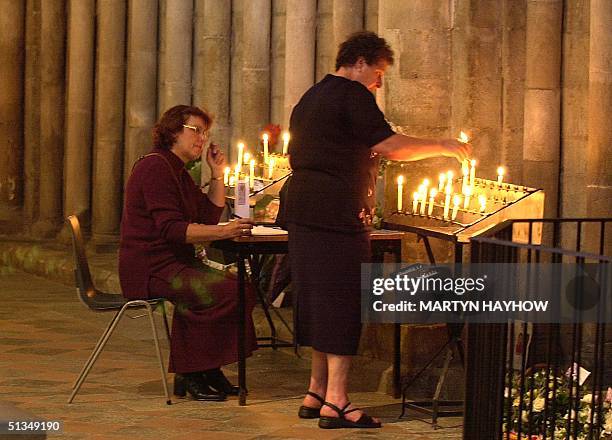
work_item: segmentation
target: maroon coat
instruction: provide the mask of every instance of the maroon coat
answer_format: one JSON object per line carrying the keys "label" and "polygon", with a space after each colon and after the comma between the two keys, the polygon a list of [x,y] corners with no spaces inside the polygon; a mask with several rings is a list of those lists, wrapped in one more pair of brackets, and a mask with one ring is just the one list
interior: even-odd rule
{"label": "maroon coat", "polygon": [[188,223],[217,224],[224,208],[213,204],[194,182],[186,170],[181,159],[168,150],[155,149],[151,152],[164,156],[148,156],[136,163],[126,186],[123,215],[121,225],[121,237],[119,255],[119,274],[123,295],[128,298],[149,298],[148,284],[152,275],[170,281],[181,270],[193,263],[196,254],[193,245],[185,243],[186,230]]}

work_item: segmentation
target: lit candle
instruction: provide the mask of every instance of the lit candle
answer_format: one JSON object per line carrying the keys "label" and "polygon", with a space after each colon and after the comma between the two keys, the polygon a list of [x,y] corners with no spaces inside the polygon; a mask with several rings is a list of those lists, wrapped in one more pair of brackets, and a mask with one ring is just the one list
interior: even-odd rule
{"label": "lit candle", "polygon": [[237,164],[235,167],[234,176],[234,180],[237,185],[238,179],[239,181],[241,167],[240,164]]}
{"label": "lit candle", "polygon": [[253,159],[251,159],[249,163],[249,185],[252,190],[254,187],[254,182],[255,164],[255,160]]}
{"label": "lit candle", "polygon": [[486,196],[481,194],[478,198],[480,206],[480,212],[484,212],[486,208]]}
{"label": "lit candle", "polygon": [[445,220],[449,218],[448,217],[450,206],[450,202],[451,196],[450,192],[446,192],[445,198],[444,209],[443,217]]}
{"label": "lit candle", "polygon": [[429,192],[429,197],[428,216],[432,216],[434,205],[435,198],[437,194],[438,190],[437,192],[436,188],[432,188]]}
{"label": "lit candle", "polygon": [[474,186],[475,182],[475,174],[476,160],[474,159],[471,160],[470,179],[470,185],[473,186]]}
{"label": "lit candle", "polygon": [[451,219],[454,220],[455,220],[457,215],[459,206],[461,202],[461,196],[460,196],[457,194],[455,194],[453,198],[453,207]]}
{"label": "lit candle", "polygon": [[227,186],[229,185],[229,175],[231,170],[230,167],[225,167],[224,172],[224,185]]}
{"label": "lit candle", "polygon": [[268,158],[268,153],[269,155],[268,148],[268,142],[269,138],[268,133],[264,133],[262,137],[263,137],[263,144],[264,160],[264,164],[267,164],[269,159]]}
{"label": "lit candle", "polygon": [[428,179],[424,179],[423,183],[419,188],[421,205],[420,209],[420,213],[421,215],[425,215],[425,211],[427,202],[427,196],[428,192],[429,180]]}
{"label": "lit candle", "polygon": [[245,164],[249,164],[250,158],[250,154],[248,152],[244,152],[243,159],[243,163]]}
{"label": "lit candle", "polygon": [[229,177],[229,186],[232,187],[235,185],[235,177],[236,176],[232,175],[230,176]]}
{"label": "lit candle", "polygon": [[446,172],[447,178],[447,187],[451,186],[450,187],[452,192],[454,174],[453,171],[450,170]]}
{"label": "lit candle", "polygon": [[271,179],[273,178],[273,174],[274,170],[275,160],[274,158],[270,158],[268,165],[268,178]]}
{"label": "lit candle", "polygon": [[413,214],[417,214],[418,204],[419,197],[419,193],[418,192],[414,192],[413,195],[413,201],[412,210]]}
{"label": "lit candle", "polygon": [[469,207],[470,202],[470,198],[472,194],[472,187],[468,185],[465,190],[464,206],[463,206],[466,211]]}
{"label": "lit candle", "polygon": [[285,131],[283,134],[283,155],[286,155],[288,151],[288,146],[290,138],[290,136],[289,132]]}
{"label": "lit candle", "polygon": [[463,143],[467,143],[469,142],[469,138],[466,133],[465,134],[462,130],[460,133],[460,138],[459,136],[458,140]]}
{"label": "lit candle", "polygon": [[440,173],[439,178],[439,180],[438,191],[441,192],[443,191],[445,182],[446,180],[446,174],[444,173]]}
{"label": "lit candle", "polygon": [[238,159],[237,157],[238,170],[240,171],[242,163],[243,163],[244,143],[240,142],[239,144],[238,142]]}
{"label": "lit candle", "polygon": [[505,170],[504,167],[501,166],[497,168],[497,183],[500,187],[501,186],[504,174],[505,174]]}
{"label": "lit candle", "polygon": [[469,187],[468,177],[469,173],[469,163],[467,159],[462,160],[462,194],[466,194],[466,188]]}
{"label": "lit candle", "polygon": [[399,175],[397,178],[397,186],[398,184],[397,193],[397,209],[400,213],[401,212],[403,207],[402,201],[403,187],[404,179],[403,175]]}

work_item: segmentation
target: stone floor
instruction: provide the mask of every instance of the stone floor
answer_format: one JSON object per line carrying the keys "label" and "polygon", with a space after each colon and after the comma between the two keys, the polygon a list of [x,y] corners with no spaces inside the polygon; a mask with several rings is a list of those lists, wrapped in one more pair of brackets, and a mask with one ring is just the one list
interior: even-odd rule
{"label": "stone floor", "polygon": [[[63,434],[49,437],[72,439],[186,439],[332,439],[365,438],[430,440],[461,438],[461,418],[441,418],[441,429],[435,430],[417,414],[409,413],[408,417],[399,420],[400,407],[399,402],[384,394],[373,391],[377,386],[367,383],[351,383],[351,398],[371,414],[382,418],[384,425],[380,430],[320,430],[315,420],[300,420],[296,415],[308,376],[308,360],[295,357],[291,351],[258,350],[247,362],[249,397],[247,407],[239,407],[235,397],[224,403],[206,403],[175,399],[171,407],[165,404],[149,328],[144,320],[123,320],[72,405],[66,404],[71,386],[111,315],[92,313],[78,302],[73,288],[28,274],[6,269],[0,276],[0,401],[10,402],[46,420],[63,421]],[[229,366],[226,371],[231,380],[236,380],[236,366]],[[164,340],[163,349],[167,357],[167,344]]]}

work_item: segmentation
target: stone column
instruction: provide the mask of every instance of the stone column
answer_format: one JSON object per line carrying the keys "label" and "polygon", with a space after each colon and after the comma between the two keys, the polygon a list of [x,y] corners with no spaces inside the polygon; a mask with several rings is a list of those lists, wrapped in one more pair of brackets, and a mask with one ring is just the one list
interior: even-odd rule
{"label": "stone column", "polygon": [[243,53],[244,39],[242,38],[243,32],[243,10],[244,0],[232,0],[231,23],[231,48],[230,73],[231,79],[230,100],[231,136],[229,158],[232,162],[236,162],[236,153],[237,155],[236,142],[241,141],[242,131],[242,77]]}
{"label": "stone column", "polygon": [[24,141],[25,145],[24,158],[24,221],[27,227],[31,227],[38,217],[39,209],[40,150],[40,83],[39,79],[40,69],[40,0],[28,0],[26,7],[27,12],[26,19],[26,33],[25,62]]}
{"label": "stone column", "polygon": [[157,86],[157,32],[158,4],[157,0],[133,0],[129,2],[128,19],[126,99],[125,122],[124,181],[127,181],[133,165],[140,156],[147,153],[151,148],[152,143],[151,130],[156,120]]}
{"label": "stone column", "polygon": [[75,214],[80,218],[81,222],[88,222],[90,217],[91,167],[91,155],[93,139],[93,129],[92,118],[93,112],[94,64],[95,0],[69,0],[66,76],[67,85],[66,100],[66,113],[64,159],[64,217]]}
{"label": "stone column", "polygon": [[171,107],[181,104],[191,105],[192,46],[193,24],[193,0],[161,0],[161,5],[160,18],[161,16],[159,59],[159,78],[158,115],[162,114]]}
{"label": "stone column", "polygon": [[[222,146],[227,158],[230,135],[229,125],[230,75],[231,4],[232,3],[222,0],[196,0],[195,8],[196,12],[194,47],[194,92],[193,101],[195,105],[205,109],[212,113],[214,117],[214,123],[211,132],[211,139]],[[202,166],[202,182],[208,181],[210,177],[210,169],[206,166]]]}
{"label": "stone column", "polygon": [[270,40],[271,18],[271,0],[252,0],[243,3],[243,37],[242,92],[242,135],[249,149],[253,151],[259,148],[259,138],[262,128],[269,122],[270,108]]}
{"label": "stone column", "polygon": [[285,46],[286,51],[285,60],[285,81],[283,126],[288,127],[292,109],[306,90],[314,84],[315,60],[316,0],[287,0]]}
{"label": "stone column", "polygon": [[335,52],[337,52],[339,46],[350,34],[364,29],[364,0],[333,0],[333,12],[332,17],[333,21],[334,41]]}
{"label": "stone column", "polygon": [[35,235],[48,237],[54,235],[62,224],[63,155],[64,139],[65,47],[65,0],[46,0],[41,2],[41,26],[40,79],[41,83],[40,98],[40,177],[39,221],[34,225],[33,231]]}
{"label": "stone column", "polygon": [[364,13],[364,29],[374,32],[378,33],[378,24],[379,16],[378,18],[379,4],[379,0],[365,0]]}
{"label": "stone column", "polygon": [[561,54],[562,12],[563,4],[562,0],[529,0],[527,4],[526,70],[525,83],[524,132],[523,157],[524,161],[523,184],[544,189],[546,195],[545,208],[545,217],[557,217],[557,200],[560,153],[560,64]]}
{"label": "stone column", "polygon": [[[271,111],[270,122],[281,125],[283,124],[284,114],[285,62],[285,43],[286,21],[286,0],[273,0],[272,7],[271,51]],[[284,125],[282,128],[287,129]],[[279,148],[279,143],[276,147]]]}
{"label": "stone column", "polygon": [[[587,213],[589,217],[612,217],[612,41],[610,26],[612,19],[612,2],[605,0],[591,0],[590,19],[589,75],[588,124],[589,130],[587,164]],[[603,253],[608,256],[612,250],[612,233],[606,229],[606,234]],[[599,253],[599,246],[590,246],[590,251]]]}
{"label": "stone column", "polygon": [[126,3],[122,0],[98,0],[97,51],[95,103],[95,124],[93,186],[93,238],[97,248],[101,250],[117,243],[118,239],[121,210],[122,190],[123,126],[124,114],[125,42]]}
{"label": "stone column", "polygon": [[23,81],[24,71],[25,19],[25,3],[21,1],[1,0],[0,5],[0,46],[2,50],[2,60],[0,64],[0,208],[0,220],[14,220],[10,217],[5,218],[7,207],[15,207],[20,204],[22,191],[22,180],[21,176],[23,143],[24,85]]}
{"label": "stone column", "polygon": [[334,0],[318,0],[317,11],[317,25],[316,30],[317,34],[316,43],[316,66],[315,81],[319,81],[326,75],[335,71],[334,67],[337,50],[335,43],[333,23],[333,4]]}

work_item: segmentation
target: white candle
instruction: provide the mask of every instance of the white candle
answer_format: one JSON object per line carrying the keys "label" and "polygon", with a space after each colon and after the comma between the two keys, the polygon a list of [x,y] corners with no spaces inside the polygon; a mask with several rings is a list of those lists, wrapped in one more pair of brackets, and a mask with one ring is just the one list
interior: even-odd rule
{"label": "white candle", "polygon": [[461,196],[460,196],[457,194],[455,194],[453,198],[453,207],[451,219],[454,220],[455,220],[457,215],[459,206],[461,202]]}
{"label": "white candle", "polygon": [[288,144],[290,139],[290,135],[289,132],[285,131],[283,134],[283,155],[286,155],[288,151]]}
{"label": "white candle", "polygon": [[250,154],[248,152],[244,152],[243,159],[243,163],[245,164],[249,164],[250,158]]}
{"label": "white candle", "polygon": [[402,194],[403,196],[403,187],[404,179],[403,175],[399,175],[397,178],[397,186],[398,184],[397,193],[397,209],[400,213],[402,211],[403,205]]}
{"label": "white candle", "polygon": [[231,170],[230,167],[225,167],[224,172],[224,185],[227,186],[229,185],[229,175]]}
{"label": "white candle", "polygon": [[238,164],[235,166],[234,177],[235,184],[237,184],[238,180],[239,180],[241,167],[240,164]]}
{"label": "white candle", "polygon": [[500,187],[501,186],[505,172],[505,171],[504,167],[501,166],[497,168],[497,183]]}
{"label": "white candle", "polygon": [[446,180],[446,174],[444,173],[440,173],[439,178],[438,191],[441,192],[443,191],[445,182]]}
{"label": "white candle", "polygon": [[267,133],[264,133],[262,137],[263,137],[263,146],[264,160],[264,164],[267,164],[269,160],[268,155],[269,154],[268,147],[268,143],[269,137]]}
{"label": "white candle", "polygon": [[420,196],[419,197],[421,202],[420,213],[421,215],[425,215],[425,211],[427,202],[427,198],[429,181],[428,179],[425,179],[419,189]]}
{"label": "white candle", "polygon": [[473,186],[474,186],[475,182],[475,174],[476,160],[472,159],[471,161],[470,178],[470,185]]}
{"label": "white candle", "polygon": [[443,217],[445,220],[448,219],[448,215],[449,213],[451,196],[450,192],[446,192],[445,198],[444,209]]}
{"label": "white candle", "polygon": [[251,159],[249,163],[249,185],[252,190],[254,187],[254,182],[255,164],[255,160],[253,159]]}
{"label": "white candle", "polygon": [[268,178],[271,179],[273,178],[273,174],[274,170],[275,160],[274,158],[270,158],[268,165]]}
{"label": "white candle", "polygon": [[419,198],[419,194],[418,192],[414,192],[413,195],[413,201],[412,210],[413,214],[417,215],[418,204]]}
{"label": "white candle", "polygon": [[480,212],[484,212],[486,208],[486,196],[481,194],[478,198],[480,206]]}
{"label": "white candle", "polygon": [[428,216],[432,216],[434,206],[435,198],[437,194],[438,190],[437,192],[436,188],[432,188],[429,192],[429,197]]}
{"label": "white candle", "polygon": [[470,202],[470,198],[472,194],[473,191],[471,186],[467,185],[469,186],[466,186],[465,196],[464,203],[464,209],[468,210]]}
{"label": "white candle", "polygon": [[462,163],[462,194],[466,194],[466,189],[469,185],[468,177],[469,173],[469,163],[467,159],[464,159]]}
{"label": "white candle", "polygon": [[238,142],[238,155],[237,159],[238,169],[240,171],[242,163],[243,163],[244,143],[240,142],[239,144]]}
{"label": "white candle", "polygon": [[453,181],[454,175],[453,171],[450,170],[446,172],[447,188],[449,185],[452,190],[453,185]]}
{"label": "white candle", "polygon": [[232,175],[230,176],[229,177],[229,186],[232,187],[235,185],[235,177],[236,176]]}

